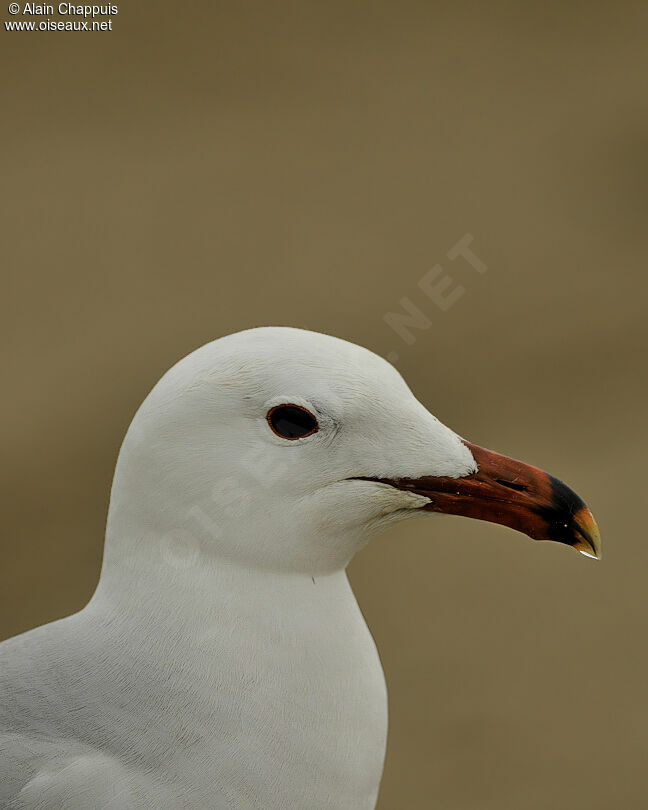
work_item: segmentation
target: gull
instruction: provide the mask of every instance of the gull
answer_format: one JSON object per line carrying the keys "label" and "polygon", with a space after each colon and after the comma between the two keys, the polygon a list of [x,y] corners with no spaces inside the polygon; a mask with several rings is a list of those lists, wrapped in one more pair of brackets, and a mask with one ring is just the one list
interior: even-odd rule
{"label": "gull", "polygon": [[377,802],[387,735],[387,693],[379,656],[345,574],[350,559],[379,531],[412,515],[457,514],[505,525],[534,538],[567,544],[589,556],[599,557],[600,537],[590,510],[568,486],[538,469],[469,443],[440,422],[416,399],[394,366],[372,352],[334,337],[287,327],[262,327],[222,337],[189,354],[162,377],[137,411],[122,444],[112,485],[100,582],[90,601],[81,611],[8,640],[0,645],[0,806],[12,810],[130,810],[134,808],[244,810],[371,810]]}

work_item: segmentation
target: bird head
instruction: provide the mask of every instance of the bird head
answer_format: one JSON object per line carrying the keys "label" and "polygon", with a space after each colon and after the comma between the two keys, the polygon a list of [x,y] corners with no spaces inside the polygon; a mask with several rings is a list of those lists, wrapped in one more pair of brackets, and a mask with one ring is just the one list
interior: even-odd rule
{"label": "bird head", "polygon": [[590,556],[600,556],[600,538],[593,516],[580,498],[561,481],[534,467],[469,443],[444,425],[417,400],[395,368],[376,354],[343,340],[299,329],[270,327],[244,331],[209,343],[180,361],[156,385],[134,418],[121,450],[113,486],[107,536],[137,546],[181,547],[212,565],[223,559],[251,566],[321,575],[343,569],[357,550],[378,530],[413,515],[446,513],[499,523],[535,539],[562,542]]}

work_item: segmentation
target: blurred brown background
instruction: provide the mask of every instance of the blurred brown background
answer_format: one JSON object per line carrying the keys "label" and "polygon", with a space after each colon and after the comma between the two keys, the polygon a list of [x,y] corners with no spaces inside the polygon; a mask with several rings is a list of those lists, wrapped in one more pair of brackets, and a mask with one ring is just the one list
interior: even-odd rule
{"label": "blurred brown background", "polygon": [[[561,546],[534,543],[501,527],[450,517],[399,525],[355,559],[350,576],[382,656],[390,691],[390,735],[380,810],[513,810],[645,808],[648,795],[645,494],[646,210],[648,202],[647,6],[640,3],[173,3],[121,2],[110,33],[2,33],[3,137],[2,161],[3,329],[1,633],[6,637],[81,608],[97,583],[111,474],[122,437],[138,404],[162,372],[191,349],[217,336],[258,324],[291,324],[331,333],[398,357],[396,365],[429,409],[467,438],[543,467],[571,483],[592,507],[603,532],[604,560],[596,564]],[[452,308],[441,312],[416,285],[436,262],[466,291]],[[399,311],[405,296],[431,321],[407,346],[383,320],[384,313]],[[482,274],[445,254],[467,232],[488,271]]]}

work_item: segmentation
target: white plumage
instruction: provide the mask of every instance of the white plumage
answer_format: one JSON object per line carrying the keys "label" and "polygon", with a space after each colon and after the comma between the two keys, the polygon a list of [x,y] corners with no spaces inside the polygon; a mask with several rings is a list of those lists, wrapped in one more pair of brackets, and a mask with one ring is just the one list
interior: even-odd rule
{"label": "white plumage", "polygon": [[[469,447],[418,403],[394,368],[371,352],[328,336],[286,328],[263,328],[240,333],[210,343],[175,365],[155,387],[136,414],[121,448],[112,489],[101,579],[92,601],[78,613],[0,644],[0,806],[14,810],[138,808],[369,810],[375,806],[383,763],[387,725],[386,689],[377,651],[347,581],[345,567],[355,552],[379,529],[428,505],[429,497],[365,478],[465,477],[477,470]],[[313,413],[320,429],[307,437],[290,441],[272,431],[267,412],[285,402]]]}

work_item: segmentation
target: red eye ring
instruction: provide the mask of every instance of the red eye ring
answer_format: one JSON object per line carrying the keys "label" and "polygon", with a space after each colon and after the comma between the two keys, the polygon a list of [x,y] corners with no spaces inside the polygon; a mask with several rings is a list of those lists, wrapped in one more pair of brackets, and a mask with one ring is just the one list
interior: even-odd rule
{"label": "red eye ring", "polygon": [[283,439],[294,441],[311,435],[318,431],[319,425],[315,416],[305,407],[291,403],[275,405],[268,412],[266,418],[269,426],[273,433]]}

